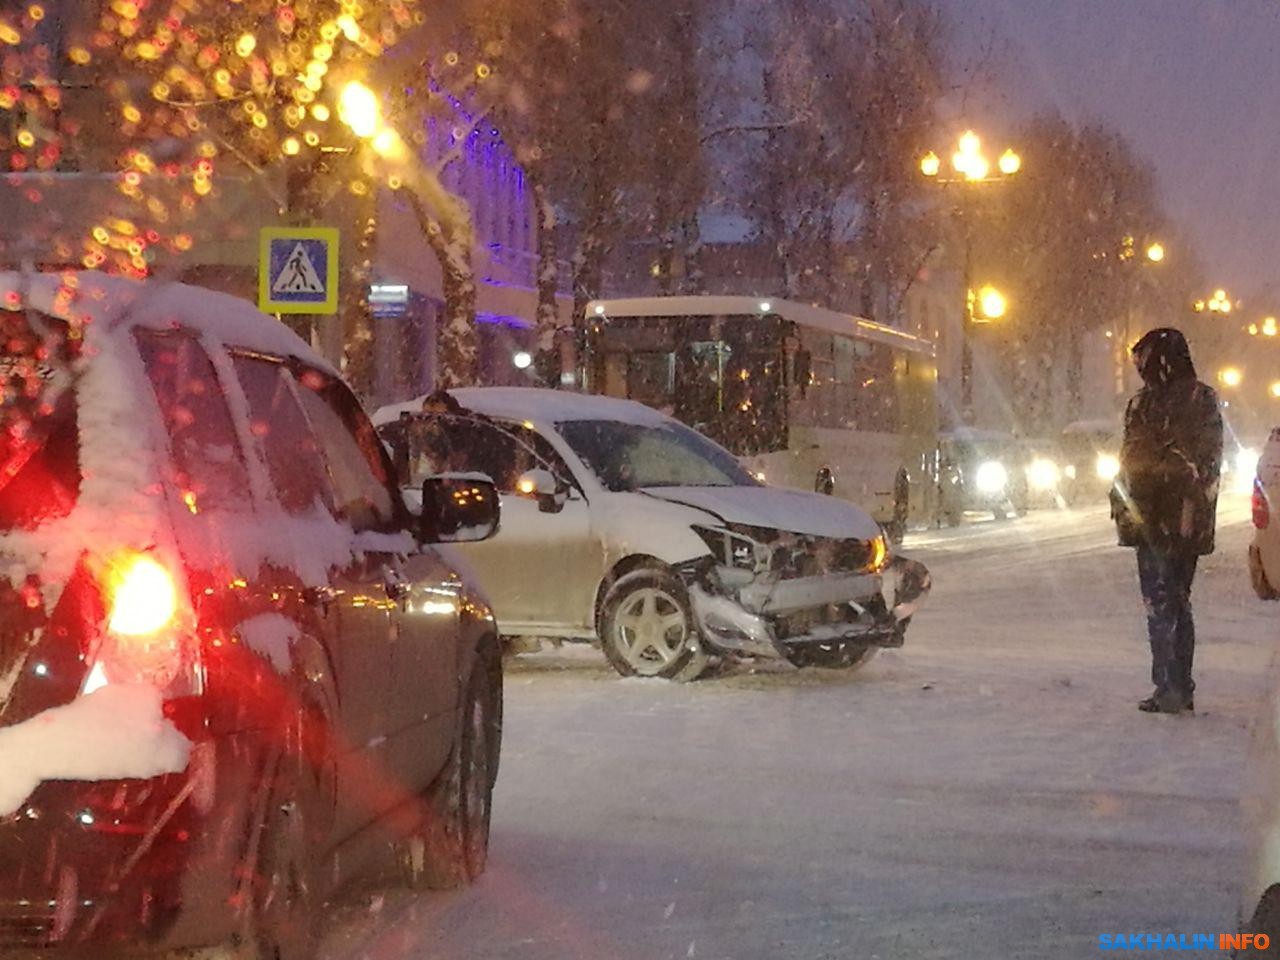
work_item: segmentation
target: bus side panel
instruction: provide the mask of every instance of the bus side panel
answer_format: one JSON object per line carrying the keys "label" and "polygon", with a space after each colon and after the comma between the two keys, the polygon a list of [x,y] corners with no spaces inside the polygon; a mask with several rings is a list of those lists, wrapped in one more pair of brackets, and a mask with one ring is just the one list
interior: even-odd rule
{"label": "bus side panel", "polygon": [[763,474],[770,485],[814,491],[817,471],[824,466],[830,467],[835,477],[835,495],[854,502],[879,522],[888,522],[893,519],[894,485],[899,468],[908,465],[903,463],[903,437],[890,433],[859,432],[830,428],[791,425],[790,450],[739,458],[750,470]]}

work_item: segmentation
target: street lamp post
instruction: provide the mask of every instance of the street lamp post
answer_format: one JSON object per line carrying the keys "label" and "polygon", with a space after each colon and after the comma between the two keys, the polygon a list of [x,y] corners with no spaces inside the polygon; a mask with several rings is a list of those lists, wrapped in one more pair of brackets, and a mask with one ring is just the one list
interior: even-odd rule
{"label": "street lamp post", "polygon": [[[975,293],[973,282],[972,249],[973,245],[971,216],[967,215],[962,204],[957,204],[956,213],[963,225],[963,312],[961,320],[961,396],[962,418],[967,425],[973,423],[973,373],[972,326],[976,323],[985,323],[1003,316],[1007,307],[1004,297],[991,286]],[[944,177],[942,158],[931,150],[920,159],[919,170],[923,176],[941,185],[973,186],[1005,180],[1020,172],[1022,164],[1021,157],[1011,149],[1006,149],[997,160],[994,168],[983,152],[981,140],[973,130],[967,130],[959,138],[951,159],[952,174]]]}

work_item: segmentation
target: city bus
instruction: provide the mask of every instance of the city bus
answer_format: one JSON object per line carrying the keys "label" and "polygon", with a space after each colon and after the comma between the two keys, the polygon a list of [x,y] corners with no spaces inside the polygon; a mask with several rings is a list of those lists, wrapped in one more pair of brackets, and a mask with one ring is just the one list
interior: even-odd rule
{"label": "city bus", "polygon": [[674,296],[591,301],[586,310],[586,347],[581,374],[587,392],[636,400],[662,410],[719,442],[772,484],[830,492],[859,504],[895,534],[901,534],[909,518],[930,518],[936,493],[938,410],[936,352],[932,342],[862,318],[784,300],[731,296]]}

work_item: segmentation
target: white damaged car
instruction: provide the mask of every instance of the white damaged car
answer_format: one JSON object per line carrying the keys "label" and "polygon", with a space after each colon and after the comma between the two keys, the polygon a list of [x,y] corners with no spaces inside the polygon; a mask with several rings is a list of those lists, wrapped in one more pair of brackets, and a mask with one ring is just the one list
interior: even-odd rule
{"label": "white damaged car", "polygon": [[878,647],[901,647],[908,622],[930,587],[924,566],[893,554],[882,530],[862,509],[838,498],[764,485],[731,454],[683,424],[635,402],[559,391],[518,388],[467,388],[382,408],[373,418],[392,453],[408,495],[430,477],[481,472],[494,480],[502,500],[502,526],[494,539],[457,548],[482,582],[504,637],[597,641],[619,674],[692,680],[714,656],[785,658],[797,666],[854,667],[866,662]]}

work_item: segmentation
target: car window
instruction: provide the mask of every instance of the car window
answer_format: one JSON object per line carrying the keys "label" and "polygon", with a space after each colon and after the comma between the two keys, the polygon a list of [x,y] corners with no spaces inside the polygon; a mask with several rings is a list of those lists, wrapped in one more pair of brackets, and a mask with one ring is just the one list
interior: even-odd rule
{"label": "car window", "polygon": [[508,424],[504,427],[511,432],[518,442],[517,458],[520,472],[535,468],[547,469],[556,477],[571,484],[575,479],[573,473],[560,455],[547,439],[535,429],[519,424]]}
{"label": "car window", "polygon": [[208,509],[243,510],[249,506],[249,485],[242,452],[227,404],[210,357],[193,337],[186,334],[139,330],[134,335],[167,432],[172,458],[166,478],[177,486],[192,512]]}
{"label": "car window", "polygon": [[81,482],[76,391],[67,372],[66,361],[70,358],[65,326],[38,312],[0,310],[0,342],[4,343],[0,359],[0,386],[4,400],[0,406],[0,531],[34,527],[45,521],[66,516],[75,505]]}
{"label": "car window", "polygon": [[283,363],[260,357],[237,355],[232,358],[237,377],[249,404],[251,433],[259,445],[268,468],[275,493],[282,507],[290,513],[304,513],[318,502],[332,509],[332,491],[326,478],[325,462],[319,444],[295,396],[288,372]]}
{"label": "car window", "polygon": [[301,372],[297,379],[302,406],[322,449],[335,496],[335,514],[349,522],[356,531],[389,528],[395,520],[395,494],[389,483],[390,471],[374,429],[344,386],[320,372],[308,369]]}
{"label": "car window", "polygon": [[441,414],[417,418],[411,431],[415,478],[419,479],[434,473],[457,472],[478,472],[489,476],[501,492],[512,492],[521,471],[520,448],[511,432],[490,421],[470,415]]}

